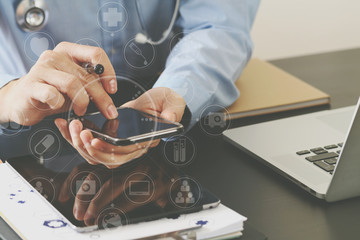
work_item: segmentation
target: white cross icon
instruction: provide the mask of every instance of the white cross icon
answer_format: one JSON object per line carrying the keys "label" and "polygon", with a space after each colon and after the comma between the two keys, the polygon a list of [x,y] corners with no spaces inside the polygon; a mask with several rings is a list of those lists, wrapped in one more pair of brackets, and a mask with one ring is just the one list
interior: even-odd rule
{"label": "white cross icon", "polygon": [[108,8],[108,11],[106,12],[104,12],[103,18],[104,22],[107,22],[109,28],[110,27],[118,27],[119,22],[121,23],[123,20],[123,13],[118,11],[118,9],[116,8]]}

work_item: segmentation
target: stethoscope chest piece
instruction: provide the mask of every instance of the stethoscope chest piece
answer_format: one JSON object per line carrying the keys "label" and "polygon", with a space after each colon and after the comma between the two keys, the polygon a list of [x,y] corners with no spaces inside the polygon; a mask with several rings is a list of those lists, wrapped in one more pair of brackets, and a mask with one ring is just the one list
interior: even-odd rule
{"label": "stethoscope chest piece", "polygon": [[42,29],[45,25],[48,19],[49,13],[48,7],[45,1],[46,0],[22,0],[18,6],[17,5],[16,14],[16,21],[20,28],[27,32],[36,31],[38,31]]}

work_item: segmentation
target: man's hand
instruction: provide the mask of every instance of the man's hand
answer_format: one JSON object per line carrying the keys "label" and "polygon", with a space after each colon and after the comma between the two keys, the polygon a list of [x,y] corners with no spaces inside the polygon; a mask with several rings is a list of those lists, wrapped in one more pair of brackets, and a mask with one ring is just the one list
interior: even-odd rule
{"label": "man's hand", "polygon": [[[11,82],[0,90],[0,99],[1,105],[0,122],[4,122],[13,121],[23,125],[32,125],[37,123],[47,116],[64,111],[73,103],[73,109],[77,115],[81,115],[85,114],[89,101],[89,96],[94,101],[98,108],[106,118],[112,119],[117,117],[117,111],[108,93],[112,94],[117,91],[117,82],[115,76],[115,72],[105,52],[100,48],[71,43],[63,42],[56,46],[54,50],[48,50],[43,53],[37,62],[28,73],[19,79]],[[85,62],[89,62],[95,64],[101,63],[105,69],[104,73],[99,76],[87,72],[80,65]]]}
{"label": "man's hand", "polygon": [[[160,140],[156,140],[139,144],[127,146],[115,146],[93,137],[93,136],[89,130],[83,130],[83,126],[81,122],[77,120],[73,121],[68,125],[65,119],[57,119],[55,123],[64,137],[89,163],[94,164],[101,163],[110,168],[115,168],[133,159],[138,158],[147,152],[149,148],[157,146]],[[146,92],[137,99],[124,104],[123,107],[130,107],[150,114],[159,116],[168,120],[179,122],[182,118],[186,104],[184,99],[175,92],[168,88],[155,88]],[[117,131],[117,129],[119,122],[114,121],[107,127],[107,131],[109,135]]]}

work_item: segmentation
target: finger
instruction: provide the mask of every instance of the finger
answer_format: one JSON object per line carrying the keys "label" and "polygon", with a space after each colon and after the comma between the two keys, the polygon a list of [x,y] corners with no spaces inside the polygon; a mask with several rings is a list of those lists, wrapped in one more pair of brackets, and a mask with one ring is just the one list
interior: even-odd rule
{"label": "finger", "polygon": [[35,100],[48,105],[51,109],[56,110],[61,109],[65,101],[65,99],[61,93],[53,86],[43,83],[37,82],[32,85],[32,88],[30,97]]}
{"label": "finger", "polygon": [[[69,127],[66,120],[62,119],[57,119],[56,118],[55,123],[63,137],[72,145],[73,145],[69,129]],[[83,151],[79,152],[79,153],[89,164],[94,165],[100,164],[98,163],[89,158],[89,155],[87,154]]]}
{"label": "finger", "polygon": [[107,55],[103,49],[97,47],[89,46],[66,42],[62,42],[58,44],[54,50],[56,52],[61,52],[65,53],[71,57],[72,59],[76,60],[78,64],[83,63],[89,62],[95,65],[101,63],[104,67],[104,71],[101,75],[101,80],[105,88],[108,93],[113,94],[117,91],[117,83],[115,75],[115,71]]}
{"label": "finger", "polygon": [[107,153],[122,154],[128,154],[138,150],[147,148],[152,146],[153,143],[157,145],[160,140],[154,140],[146,142],[133,144],[128,146],[115,146],[113,145],[96,138],[94,138],[91,142],[92,147],[97,150],[100,151]]}
{"label": "finger", "polygon": [[[103,184],[100,190],[94,198],[90,203],[87,208],[85,214],[83,218],[84,223],[89,226],[94,224],[101,211],[110,203],[116,198],[123,192],[123,184],[117,184],[116,180],[112,178]],[[114,184],[115,181],[115,186]]]}
{"label": "finger", "polygon": [[90,155],[92,157],[98,161],[103,164],[108,168],[110,169],[115,168],[129,161],[140,157],[147,152],[148,149],[141,149],[128,154],[122,154],[106,153],[98,150],[94,148],[90,145],[87,145],[86,148],[87,151]]}
{"label": "finger", "polygon": [[[95,224],[95,220],[96,220],[103,209],[112,202],[116,199],[117,205],[121,206],[121,210],[125,212],[130,212],[136,208],[142,205],[148,204],[148,200],[149,196],[132,196],[132,199],[139,203],[137,204],[131,204],[128,200],[123,198],[119,198],[119,196],[123,195],[125,191],[129,188],[129,184],[118,184],[119,181],[123,182],[123,178],[119,179],[114,178],[116,179],[111,179],[106,182],[101,189],[101,196],[99,193],[99,197],[91,201],[84,217],[84,223],[89,226]],[[141,174],[140,176],[132,180],[138,181],[142,180],[146,177]],[[160,189],[163,193],[167,188],[162,187]]]}
{"label": "finger", "polygon": [[71,99],[74,104],[73,106],[74,110],[77,115],[81,116],[85,114],[89,103],[89,97],[79,78],[73,75],[66,72],[60,71],[59,70],[42,67],[43,68],[35,68],[41,75],[41,79],[47,83],[51,85],[56,87],[60,92],[67,95]]}
{"label": "finger", "polygon": [[71,190],[72,192],[71,186],[73,179],[81,170],[79,170],[83,167],[79,166],[76,166],[68,176],[65,180],[63,185],[61,187],[58,199],[60,203],[61,202],[64,203],[70,200],[70,199],[72,195]]}
{"label": "finger", "polygon": [[45,64],[60,71],[68,73],[77,77],[85,88],[87,93],[92,99],[100,111],[106,118],[111,119],[116,118],[118,114],[115,106],[110,96],[107,94],[102,85],[99,81],[99,78],[93,74],[89,74],[87,71],[77,64],[69,59],[68,55],[54,50],[55,51],[46,51],[45,54],[42,54],[39,61],[41,61]]}
{"label": "finger", "polygon": [[176,122],[180,122],[184,113],[185,107],[186,107],[186,103],[182,96],[179,95],[173,91],[169,91],[168,93],[167,91],[166,101],[163,102],[163,105],[160,117],[161,117],[170,121]]}
{"label": "finger", "polygon": [[[82,189],[92,183],[92,181],[96,181],[96,177],[93,173],[89,173],[89,175],[85,178],[77,192],[75,197],[73,209],[74,216],[77,220],[82,221],[86,212],[86,210],[88,207],[92,199],[96,196],[97,192],[96,189],[89,189],[94,191],[93,195],[91,192],[86,192],[84,195],[84,191]],[[95,186],[91,186],[90,188],[92,187],[96,187],[96,183]]]}
{"label": "finger", "polygon": [[59,118],[55,120],[55,124],[64,138],[65,139],[71,144],[72,144],[71,137],[68,126],[67,121],[65,119],[61,119]]}
{"label": "finger", "polygon": [[117,119],[112,119],[114,120],[110,120],[106,121],[106,122],[103,127],[102,131],[106,134],[112,137],[117,137],[117,133],[119,126],[119,120]]}
{"label": "finger", "polygon": [[82,124],[79,120],[74,120],[70,122],[69,126],[69,130],[73,147],[80,153],[85,153],[84,150],[85,148],[83,143],[80,137],[80,134],[82,130],[83,129]]}

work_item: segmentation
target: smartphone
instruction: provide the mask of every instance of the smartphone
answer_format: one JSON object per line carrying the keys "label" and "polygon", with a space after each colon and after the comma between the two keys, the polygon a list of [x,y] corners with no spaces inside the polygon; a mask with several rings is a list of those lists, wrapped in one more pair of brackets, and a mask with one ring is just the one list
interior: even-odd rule
{"label": "smartphone", "polygon": [[83,124],[84,129],[88,129],[93,133],[94,137],[101,139],[106,142],[118,146],[122,146],[131,145],[136,143],[148,141],[161,138],[165,138],[180,134],[185,130],[182,124],[176,122],[172,122],[162,118],[131,108],[118,108],[118,119],[107,120],[100,112],[86,115],[78,118]]}

